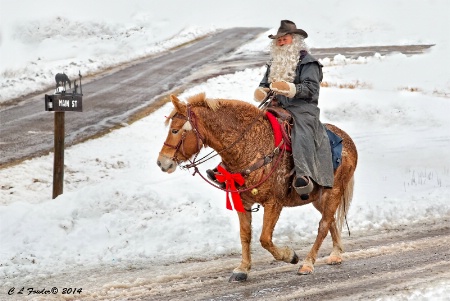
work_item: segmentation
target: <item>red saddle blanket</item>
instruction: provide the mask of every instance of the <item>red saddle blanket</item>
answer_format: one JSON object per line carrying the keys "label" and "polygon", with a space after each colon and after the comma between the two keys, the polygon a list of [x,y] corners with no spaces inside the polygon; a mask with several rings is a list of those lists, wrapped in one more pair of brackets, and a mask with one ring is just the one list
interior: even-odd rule
{"label": "red saddle blanket", "polygon": [[285,149],[285,150],[290,152],[292,151],[290,139],[286,138],[287,134],[283,135],[283,130],[285,134],[286,133],[285,129],[282,126],[278,120],[273,114],[268,111],[266,111],[266,115],[271,124],[274,134],[274,142],[275,146],[278,146],[283,140],[283,145],[282,143],[281,148]]}

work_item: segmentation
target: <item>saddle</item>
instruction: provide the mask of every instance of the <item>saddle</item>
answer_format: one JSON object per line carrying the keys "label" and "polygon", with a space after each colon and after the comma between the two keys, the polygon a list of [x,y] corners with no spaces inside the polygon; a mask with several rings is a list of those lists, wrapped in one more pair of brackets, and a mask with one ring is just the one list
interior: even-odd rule
{"label": "saddle", "polygon": [[273,114],[280,122],[286,122],[290,124],[292,127],[292,116],[290,112],[280,107],[275,106],[271,106],[266,108],[266,110]]}
{"label": "saddle", "polygon": [[[292,151],[291,146],[291,131],[293,124],[293,118],[290,112],[278,106],[272,106],[272,105],[266,108],[266,115],[271,123],[274,131],[275,141],[275,145],[278,145],[283,138],[284,142],[284,146],[287,151]],[[342,138],[327,128],[326,127],[326,131],[329,139],[331,150],[332,156],[332,160],[334,171],[338,168],[341,162],[342,156]],[[280,137],[279,131],[281,131],[281,137]],[[276,121],[278,124],[277,126]]]}

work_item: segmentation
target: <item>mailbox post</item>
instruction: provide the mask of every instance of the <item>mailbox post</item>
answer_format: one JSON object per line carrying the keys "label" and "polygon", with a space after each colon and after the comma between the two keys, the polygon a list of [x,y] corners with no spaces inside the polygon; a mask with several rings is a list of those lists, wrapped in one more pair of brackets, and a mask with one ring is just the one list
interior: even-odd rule
{"label": "mailbox post", "polygon": [[54,111],[54,155],[53,178],[53,191],[52,198],[54,199],[59,195],[63,193],[64,173],[64,154],[65,132],[65,112],[68,111],[82,112],[82,96],[81,75],[79,72],[79,80],[80,94],[77,90],[78,86],[74,81],[74,88],[71,93],[66,93],[65,89],[61,91],[59,91],[57,86],[55,93],[51,95],[45,95],[45,111]]}

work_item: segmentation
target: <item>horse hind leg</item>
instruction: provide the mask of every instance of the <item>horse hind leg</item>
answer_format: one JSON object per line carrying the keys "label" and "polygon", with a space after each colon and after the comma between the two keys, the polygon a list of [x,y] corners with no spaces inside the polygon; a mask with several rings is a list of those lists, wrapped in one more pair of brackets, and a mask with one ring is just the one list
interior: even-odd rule
{"label": "horse hind leg", "polygon": [[[322,199],[313,203],[316,209],[322,214],[322,218],[320,222],[317,236],[313,246],[305,259],[302,266],[297,273],[301,275],[311,274],[314,270],[314,264],[316,260],[318,251],[329,231],[332,237],[333,243],[333,249],[327,261],[330,264],[340,264],[342,261],[342,257],[343,249],[341,241],[341,231],[346,212],[350,205],[352,199],[354,180],[352,176],[345,188],[342,187],[333,189],[329,195],[325,195]],[[335,218],[336,215],[337,221]]]}
{"label": "horse hind leg", "polygon": [[[302,266],[299,268],[298,273],[300,275],[305,275],[313,273],[314,269],[314,265],[317,257],[318,251],[322,244],[328,233],[335,223],[334,215],[339,205],[341,198],[339,195],[339,191],[334,190],[330,192],[324,193],[323,196],[313,203],[315,207],[322,215],[322,217],[319,223],[318,233],[316,237],[315,241],[310,251],[307,255],[303,261]],[[335,245],[339,246],[338,241]],[[331,230],[331,232],[336,233],[335,231]]]}
{"label": "horse hind leg", "polygon": [[328,233],[330,226],[332,222],[333,216],[324,215],[319,223],[319,227],[317,236],[312,248],[303,261],[302,266],[299,268],[298,273],[300,275],[305,275],[313,273],[314,269],[314,264],[316,260],[319,249]]}
{"label": "horse hind leg", "polygon": [[330,231],[329,229],[332,238],[333,244],[333,249],[329,256],[327,260],[327,264],[332,265],[336,265],[341,264],[342,260],[343,247],[342,246],[340,229],[336,226],[336,221],[333,221],[330,226]]}
{"label": "horse hind leg", "polygon": [[341,240],[341,234],[343,226],[346,216],[348,210],[353,196],[354,178],[355,177],[351,177],[346,187],[343,192],[340,203],[337,209],[335,216],[335,221],[331,224],[330,228],[330,232],[333,242],[333,249],[328,259],[327,260],[327,264],[334,265],[342,263],[342,254],[344,251]]}

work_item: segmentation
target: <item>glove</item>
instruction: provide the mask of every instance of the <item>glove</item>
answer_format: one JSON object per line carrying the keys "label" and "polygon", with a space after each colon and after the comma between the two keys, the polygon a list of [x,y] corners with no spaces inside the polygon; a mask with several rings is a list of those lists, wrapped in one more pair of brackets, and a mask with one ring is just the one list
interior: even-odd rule
{"label": "glove", "polygon": [[270,84],[270,89],[274,91],[276,94],[283,95],[289,98],[293,98],[295,96],[296,92],[296,87],[293,83],[289,83],[285,81],[276,81]]}
{"label": "glove", "polygon": [[255,90],[254,95],[254,101],[258,102],[262,102],[267,96],[267,94],[270,90],[269,88],[259,87]]}

